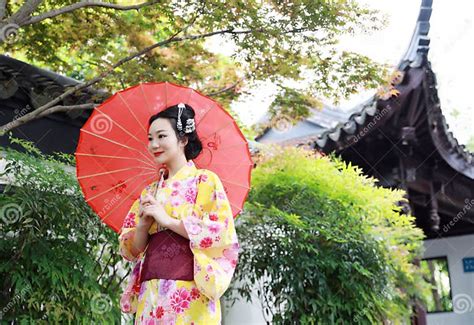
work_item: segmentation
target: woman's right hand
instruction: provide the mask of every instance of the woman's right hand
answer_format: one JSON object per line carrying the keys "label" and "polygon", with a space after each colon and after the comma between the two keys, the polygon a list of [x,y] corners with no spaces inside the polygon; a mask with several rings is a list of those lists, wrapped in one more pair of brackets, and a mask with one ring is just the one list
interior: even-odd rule
{"label": "woman's right hand", "polygon": [[147,229],[148,230],[150,228],[154,221],[154,219],[152,216],[148,215],[143,216],[143,211],[144,207],[140,201],[139,212],[139,218],[138,227]]}

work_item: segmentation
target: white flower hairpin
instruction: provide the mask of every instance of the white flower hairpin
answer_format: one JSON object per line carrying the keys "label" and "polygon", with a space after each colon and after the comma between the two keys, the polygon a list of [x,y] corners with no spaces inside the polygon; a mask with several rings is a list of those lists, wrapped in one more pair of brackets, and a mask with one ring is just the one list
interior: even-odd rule
{"label": "white flower hairpin", "polygon": [[[182,132],[183,130],[181,119],[181,116],[186,107],[184,103],[180,103],[176,106],[178,106],[177,126],[178,131]],[[194,131],[195,129],[195,123],[194,118],[190,118],[186,119],[186,125],[184,131],[184,133],[190,133]]]}

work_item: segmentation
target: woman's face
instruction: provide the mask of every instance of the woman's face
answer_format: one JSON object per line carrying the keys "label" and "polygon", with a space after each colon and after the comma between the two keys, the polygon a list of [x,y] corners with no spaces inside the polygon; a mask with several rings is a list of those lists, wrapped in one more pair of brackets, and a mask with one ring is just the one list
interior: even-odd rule
{"label": "woman's face", "polygon": [[150,126],[148,136],[148,150],[153,157],[155,162],[157,165],[168,164],[180,155],[184,155],[184,148],[186,144],[182,141],[179,141],[172,127],[169,119],[165,118],[159,118],[154,120]]}

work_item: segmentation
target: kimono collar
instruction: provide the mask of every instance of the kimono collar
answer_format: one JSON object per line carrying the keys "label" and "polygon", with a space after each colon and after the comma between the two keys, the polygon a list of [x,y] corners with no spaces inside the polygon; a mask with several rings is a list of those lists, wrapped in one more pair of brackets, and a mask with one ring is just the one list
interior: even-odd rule
{"label": "kimono collar", "polygon": [[170,178],[164,180],[164,182],[168,182],[175,179],[179,179],[187,176],[190,175],[195,172],[196,168],[196,167],[193,161],[191,160],[190,160],[178,170],[175,175],[174,175]]}

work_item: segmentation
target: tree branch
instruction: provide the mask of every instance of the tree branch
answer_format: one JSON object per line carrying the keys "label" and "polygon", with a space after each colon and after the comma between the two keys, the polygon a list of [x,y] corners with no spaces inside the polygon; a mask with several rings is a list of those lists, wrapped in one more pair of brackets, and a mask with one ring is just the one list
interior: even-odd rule
{"label": "tree branch", "polygon": [[46,19],[51,18],[83,8],[90,7],[95,7],[108,8],[123,11],[134,10],[138,10],[144,7],[153,5],[162,1],[158,0],[154,0],[147,2],[135,5],[123,6],[111,3],[96,1],[85,0],[57,9],[31,17],[25,22],[20,26],[24,26],[36,23]]}
{"label": "tree branch", "polygon": [[[129,275],[130,274],[132,269],[129,269],[125,275],[121,278],[120,279],[118,283],[112,288],[112,291],[115,291],[120,288],[120,286],[123,282]],[[110,281],[106,288],[108,289],[108,288],[111,283]]]}
{"label": "tree branch", "polygon": [[38,7],[41,4],[42,0],[27,0],[25,4],[15,13],[7,20],[11,23],[14,23],[20,26],[24,25],[23,24],[31,15]]}
{"label": "tree branch", "polygon": [[[143,55],[155,48],[172,43],[180,42],[186,40],[194,40],[206,38],[216,35],[229,34],[247,34],[257,32],[264,32],[268,30],[262,28],[254,30],[253,29],[238,31],[233,30],[235,29],[228,29],[196,35],[192,35],[183,37],[175,37],[180,33],[188,29],[194,22],[197,17],[197,14],[190,23],[185,27],[177,32],[166,40],[156,43],[120,60],[114,64],[106,71],[105,71],[98,76],[85,83],[76,85],[55,99],[31,112],[7,124],[0,127],[0,136],[11,130],[32,120],[39,118],[42,113],[71,94],[88,87],[100,81],[115,70],[118,67],[125,63]],[[298,28],[291,30],[284,31],[280,34],[293,33],[297,33],[312,30],[308,28]]]}
{"label": "tree branch", "polygon": [[206,94],[206,96],[212,97],[228,91],[233,89],[243,80],[240,80],[236,82],[235,83],[228,87],[226,87],[214,92]]}
{"label": "tree branch", "polygon": [[64,106],[60,105],[52,107],[43,112],[38,115],[38,119],[39,118],[55,113],[59,112],[63,112],[75,110],[81,110],[92,109],[98,106],[100,104],[89,103],[85,103],[87,104],[72,105],[68,106]]}
{"label": "tree branch", "polygon": [[6,9],[6,0],[0,0],[0,20],[1,20],[5,17]]}

